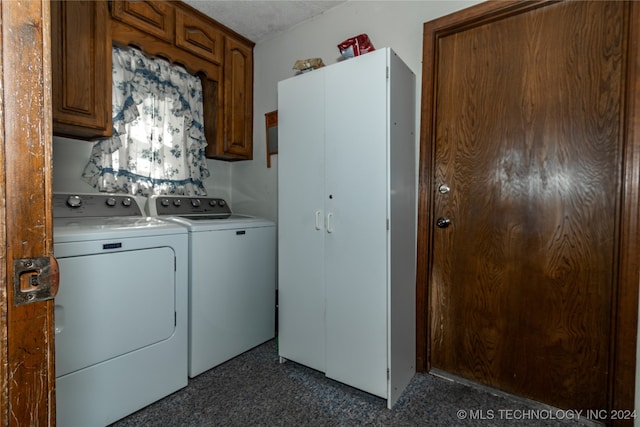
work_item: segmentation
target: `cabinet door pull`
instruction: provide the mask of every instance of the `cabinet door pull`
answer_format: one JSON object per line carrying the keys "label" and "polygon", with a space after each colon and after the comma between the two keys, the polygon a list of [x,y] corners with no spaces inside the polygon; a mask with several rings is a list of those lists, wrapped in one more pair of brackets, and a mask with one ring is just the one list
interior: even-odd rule
{"label": "cabinet door pull", "polygon": [[327,216],[327,233],[333,233],[334,230],[331,222],[334,214],[332,213],[328,213]]}
{"label": "cabinet door pull", "polygon": [[319,210],[318,209],[315,213],[315,229],[317,230],[321,230],[322,228],[322,212]]}

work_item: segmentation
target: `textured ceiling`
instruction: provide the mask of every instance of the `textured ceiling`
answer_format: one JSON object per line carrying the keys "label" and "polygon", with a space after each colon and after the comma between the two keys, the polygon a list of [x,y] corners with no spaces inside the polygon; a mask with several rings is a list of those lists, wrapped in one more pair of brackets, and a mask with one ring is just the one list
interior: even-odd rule
{"label": "textured ceiling", "polygon": [[346,1],[332,1],[282,0],[278,1],[246,0],[184,0],[184,2],[254,42],[258,43],[324,12],[329,9]]}

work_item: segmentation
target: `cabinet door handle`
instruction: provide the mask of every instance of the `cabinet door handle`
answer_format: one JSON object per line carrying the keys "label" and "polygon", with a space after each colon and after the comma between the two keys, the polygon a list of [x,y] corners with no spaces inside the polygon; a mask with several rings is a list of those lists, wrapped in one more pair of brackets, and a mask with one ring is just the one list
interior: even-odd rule
{"label": "cabinet door handle", "polygon": [[318,209],[315,213],[315,229],[317,230],[321,230],[322,228],[322,212],[319,210]]}
{"label": "cabinet door handle", "polygon": [[327,233],[333,233],[334,229],[333,230],[332,223],[333,213],[328,213],[327,216]]}

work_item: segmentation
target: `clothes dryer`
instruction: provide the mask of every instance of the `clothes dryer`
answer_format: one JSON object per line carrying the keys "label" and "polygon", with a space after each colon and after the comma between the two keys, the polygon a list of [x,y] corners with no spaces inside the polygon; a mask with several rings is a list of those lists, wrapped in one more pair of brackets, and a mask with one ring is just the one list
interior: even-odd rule
{"label": "clothes dryer", "polygon": [[68,427],[106,426],[187,385],[187,330],[188,238],[185,228],[174,223],[144,216],[141,201],[129,196],[97,194],[55,194],[53,203],[54,229],[54,254],[59,261],[60,285],[55,304],[56,389],[57,425]]}

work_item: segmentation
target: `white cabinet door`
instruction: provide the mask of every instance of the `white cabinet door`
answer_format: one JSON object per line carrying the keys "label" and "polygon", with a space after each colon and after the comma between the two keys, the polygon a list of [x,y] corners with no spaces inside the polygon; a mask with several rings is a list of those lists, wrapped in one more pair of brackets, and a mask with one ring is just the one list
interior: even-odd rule
{"label": "white cabinet door", "polygon": [[388,216],[387,107],[387,82],[386,51],[381,50],[359,57],[357,61],[349,60],[326,69],[325,109],[326,123],[326,191],[324,199],[327,219],[326,248],[326,375],[340,381],[382,397],[387,398],[387,325],[388,241],[387,220]]}
{"label": "white cabinet door", "polygon": [[324,187],[324,142],[325,136],[324,105],[324,73],[320,70],[280,82],[278,88],[279,133],[278,184],[279,192],[278,196],[279,294],[279,355],[321,371],[325,370],[325,320],[324,303],[325,297],[324,240],[325,236]]}

